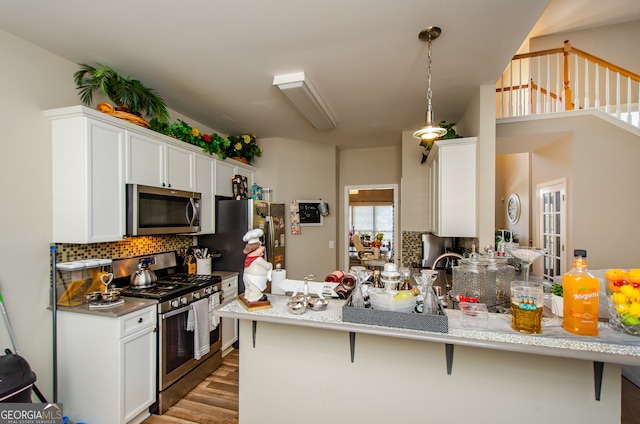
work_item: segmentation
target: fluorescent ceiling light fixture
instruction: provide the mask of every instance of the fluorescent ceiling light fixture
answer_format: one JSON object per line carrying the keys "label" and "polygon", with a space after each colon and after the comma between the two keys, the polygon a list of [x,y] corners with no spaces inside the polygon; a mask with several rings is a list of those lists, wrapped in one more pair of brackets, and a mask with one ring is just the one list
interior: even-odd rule
{"label": "fluorescent ceiling light fixture", "polygon": [[336,128],[336,122],[331,113],[322,99],[303,71],[295,73],[274,76],[273,85],[278,87],[280,90],[308,121],[317,130]]}

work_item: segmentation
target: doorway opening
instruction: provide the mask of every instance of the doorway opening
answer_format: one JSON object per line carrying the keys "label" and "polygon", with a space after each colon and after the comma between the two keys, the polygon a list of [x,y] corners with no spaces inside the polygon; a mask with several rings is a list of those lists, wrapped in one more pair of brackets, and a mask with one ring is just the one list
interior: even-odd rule
{"label": "doorway opening", "polygon": [[[359,250],[363,248],[373,252],[375,237],[382,238],[380,253],[381,259],[387,261],[395,261],[397,253],[398,239],[398,189],[397,184],[370,185],[344,186],[344,209],[343,226],[345,230],[343,236],[343,252],[342,269],[347,270],[354,265],[361,265]],[[354,237],[360,238],[354,244]],[[360,247],[358,241],[363,242]]]}

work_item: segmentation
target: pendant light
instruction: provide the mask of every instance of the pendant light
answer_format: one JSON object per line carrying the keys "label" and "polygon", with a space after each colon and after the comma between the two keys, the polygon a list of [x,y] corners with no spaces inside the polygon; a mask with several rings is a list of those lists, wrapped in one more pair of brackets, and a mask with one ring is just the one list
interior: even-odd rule
{"label": "pendant light", "polygon": [[447,129],[441,128],[433,124],[432,96],[431,85],[431,43],[441,34],[441,30],[439,27],[431,26],[419,33],[419,39],[428,43],[428,78],[427,101],[427,110],[425,116],[425,126],[414,132],[413,137],[422,141],[420,144],[428,149],[433,141],[447,133]]}

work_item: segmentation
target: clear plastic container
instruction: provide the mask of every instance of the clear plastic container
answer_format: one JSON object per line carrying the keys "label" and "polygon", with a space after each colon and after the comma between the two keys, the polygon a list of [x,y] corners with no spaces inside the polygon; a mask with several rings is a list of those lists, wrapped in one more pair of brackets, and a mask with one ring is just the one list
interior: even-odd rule
{"label": "clear plastic container", "polygon": [[64,262],[56,264],[56,269],[58,273],[56,280],[56,301],[59,306],[76,306],[85,303],[86,284],[87,278],[86,264],[82,261],[75,261],[73,262]]}
{"label": "clear plastic container", "polygon": [[111,265],[111,259],[87,259],[77,261],[57,263],[56,293],[57,304],[63,306],[76,306],[87,302],[85,294],[95,291],[105,291],[105,283],[112,280]]}
{"label": "clear plastic container", "polygon": [[463,327],[468,328],[486,329],[488,326],[488,310],[486,305],[482,303],[476,303],[460,302],[459,307],[462,313],[462,323]]}
{"label": "clear plastic container", "polygon": [[496,298],[494,304],[508,304],[510,299],[510,283],[515,280],[515,268],[511,265],[508,264],[508,258],[500,256],[488,255],[483,259],[487,260],[489,269],[495,269],[496,273]]}
{"label": "clear plastic container", "polygon": [[490,266],[488,261],[481,259],[479,255],[475,255],[470,258],[466,258],[461,260],[459,265],[452,268],[452,291],[455,299],[461,295],[468,298],[476,298],[478,302],[487,305],[493,306],[497,304],[496,295],[496,278],[497,270],[495,266]]}

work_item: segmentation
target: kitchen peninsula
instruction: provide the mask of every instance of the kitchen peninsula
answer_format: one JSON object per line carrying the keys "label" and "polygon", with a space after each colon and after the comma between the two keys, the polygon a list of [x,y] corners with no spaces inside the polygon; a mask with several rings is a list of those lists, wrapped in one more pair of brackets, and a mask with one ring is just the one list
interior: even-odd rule
{"label": "kitchen peninsula", "polygon": [[620,364],[640,364],[640,347],[637,337],[621,334],[603,325],[599,337],[591,338],[575,336],[564,331],[552,319],[543,322],[543,335],[524,335],[510,329],[510,316],[489,313],[488,329],[463,328],[459,311],[448,309],[449,328],[447,334],[344,322],[341,317],[344,301],[332,299],[324,312],[308,311],[302,315],[291,315],[286,308],[287,296],[270,295],[272,309],[248,312],[236,301],[218,309],[218,316],[240,319],[240,388],[239,418],[241,424],[269,421],[284,422],[300,419],[310,423],[323,423],[328,421],[377,423],[448,420],[452,422],[506,422],[512,419],[520,423],[561,422],[620,422]]}

